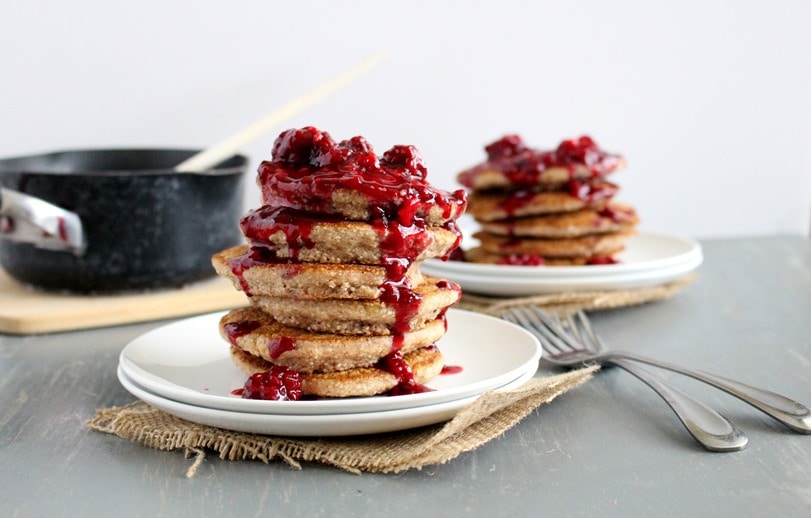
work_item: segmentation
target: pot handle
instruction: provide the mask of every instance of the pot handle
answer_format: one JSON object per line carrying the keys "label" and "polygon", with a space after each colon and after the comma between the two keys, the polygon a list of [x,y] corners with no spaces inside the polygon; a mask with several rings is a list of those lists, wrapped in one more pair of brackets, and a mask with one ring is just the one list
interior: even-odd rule
{"label": "pot handle", "polygon": [[0,188],[0,238],[16,241],[30,243],[39,248],[62,251],[68,251],[78,256],[84,255],[87,246],[81,220],[77,214],[35,197],[5,188]]}

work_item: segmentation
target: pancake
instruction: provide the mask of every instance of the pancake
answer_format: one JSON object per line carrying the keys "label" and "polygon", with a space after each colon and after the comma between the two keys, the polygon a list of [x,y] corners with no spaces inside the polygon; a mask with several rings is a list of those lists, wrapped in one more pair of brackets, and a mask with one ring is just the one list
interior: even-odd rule
{"label": "pancake", "polygon": [[[532,187],[536,186],[548,189],[561,189],[569,180],[588,181],[596,176],[585,166],[579,164],[571,167],[553,167],[545,169],[530,180],[517,182],[510,173],[506,171],[483,167],[475,171],[475,174],[470,174],[470,170],[460,174],[456,180],[473,190],[492,190],[496,189],[503,190],[513,189],[517,186],[526,187]],[[617,165],[612,171],[621,169],[624,165],[624,160],[619,159]]]}
{"label": "pancake", "polygon": [[633,230],[614,232],[559,239],[525,238],[520,239],[511,237],[493,234],[483,231],[476,232],[473,237],[478,239],[483,249],[491,253],[504,255],[513,254],[527,254],[553,258],[564,257],[568,258],[575,257],[611,256],[623,250],[628,237],[634,234]]}
{"label": "pancake", "polygon": [[445,323],[443,319],[432,320],[419,329],[404,332],[396,345],[392,335],[352,336],[323,333],[315,333],[281,324],[259,309],[251,307],[232,310],[220,320],[220,335],[233,346],[271,363],[288,367],[303,373],[340,371],[358,367],[372,366],[381,358],[399,348],[404,354],[433,344],[445,334]]}
{"label": "pancake", "polygon": [[595,180],[591,182],[577,183],[573,182],[570,189],[568,182],[566,188],[561,190],[531,190],[525,189],[514,191],[475,191],[470,193],[468,197],[468,208],[467,212],[480,222],[499,220],[510,218],[548,214],[562,212],[571,212],[587,208],[602,207],[618,191],[618,187],[612,183],[599,180]]}
{"label": "pancake", "polygon": [[[327,215],[336,215],[352,221],[369,221],[375,214],[375,208],[364,195],[354,190],[337,188],[329,193],[328,203],[324,205],[323,200],[319,198],[317,203],[311,200],[299,203],[287,203],[283,201],[279,202],[279,197],[268,194],[264,195],[262,199],[263,203],[281,204],[299,210],[312,211]],[[438,205],[427,203],[421,206],[415,214],[424,220],[428,226],[442,226],[456,219],[464,212],[466,204],[466,197],[459,193],[455,193],[459,199],[464,199],[465,203],[456,203],[444,208]],[[391,211],[395,212],[406,207],[397,203]],[[265,192],[272,192],[269,188]]]}
{"label": "pancake", "polygon": [[[251,259],[247,254],[250,248],[246,245],[240,245],[217,253],[212,256],[212,263],[217,274],[230,280],[236,288],[250,295],[262,295],[300,299],[342,299],[363,300],[378,299],[381,294],[381,285],[387,280],[386,269],[381,266],[342,264],[267,262]],[[424,280],[420,271],[420,262],[414,262],[407,271],[407,277],[413,285],[419,285]]]}
{"label": "pancake", "polygon": [[481,228],[488,233],[506,236],[546,238],[569,238],[601,233],[612,233],[630,230],[639,222],[633,207],[617,203],[610,203],[601,210],[589,209],[582,209],[577,211],[525,217],[506,220],[481,222]]}
{"label": "pancake", "polygon": [[458,182],[471,190],[507,189],[560,186],[572,180],[585,181],[595,178],[602,178],[624,167],[625,163],[624,157],[601,150],[589,136],[563,140],[554,150],[539,150],[528,147],[519,135],[508,135],[486,146],[488,160],[456,175]]}
{"label": "pancake", "polygon": [[292,258],[302,262],[317,262],[335,264],[349,263],[371,265],[381,265],[381,257],[392,256],[405,257],[413,261],[434,257],[442,257],[456,247],[461,238],[457,232],[441,227],[428,227],[417,225],[405,226],[394,223],[385,225],[325,218],[265,206],[251,212],[242,219],[241,226],[244,235],[250,243],[263,245],[272,250],[277,258]]}
{"label": "pancake", "polygon": [[[328,373],[301,373],[302,391],[305,395],[324,397],[362,397],[383,394],[395,388],[399,381],[397,377],[383,369],[373,366]],[[426,383],[440,374],[444,365],[444,359],[436,347],[426,347],[404,354],[404,359],[413,372],[415,382],[421,385]],[[269,369],[272,364],[261,359],[250,355],[235,347],[231,347],[231,358],[235,365],[248,376]]]}
{"label": "pancake", "polygon": [[[397,313],[394,307],[377,300],[364,301],[332,299],[312,300],[292,299],[288,297],[274,297],[255,295],[250,300],[254,306],[271,315],[277,321],[285,325],[317,332],[347,335],[389,335],[391,327],[397,322]],[[407,325],[407,329],[412,330],[418,329],[439,317],[446,308],[458,302],[461,292],[458,285],[435,277],[425,276],[425,282],[415,287],[416,294],[421,298],[416,314]]]}
{"label": "pancake", "polygon": [[410,226],[415,218],[424,220],[429,226],[442,226],[461,215],[466,205],[466,194],[462,189],[451,193],[434,187],[427,182],[427,170],[417,149],[413,146],[396,145],[377,157],[372,147],[363,137],[358,136],[337,143],[328,133],[309,126],[282,132],[273,144],[272,160],[260,162],[257,180],[263,204],[323,215],[337,215],[354,221],[368,221],[381,218]]}

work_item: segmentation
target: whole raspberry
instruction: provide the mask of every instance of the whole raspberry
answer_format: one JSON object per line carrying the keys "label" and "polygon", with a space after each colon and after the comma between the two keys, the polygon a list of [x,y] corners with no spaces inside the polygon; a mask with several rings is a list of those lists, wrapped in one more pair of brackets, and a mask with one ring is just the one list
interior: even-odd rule
{"label": "whole raspberry", "polygon": [[372,152],[365,153],[359,153],[355,155],[354,162],[357,168],[361,171],[367,173],[372,173],[378,171],[380,167],[379,158]]}
{"label": "whole raspberry", "polygon": [[395,145],[383,154],[382,160],[389,165],[397,167],[403,167],[414,177],[418,179],[423,179],[427,176],[427,171],[422,158],[416,147],[411,145]]}
{"label": "whole raspberry", "polygon": [[324,166],[341,160],[341,156],[337,149],[337,145],[327,132],[323,132],[311,126],[298,129],[290,129],[281,133],[274,143],[272,154],[272,161],[292,163],[298,165],[307,165]]}
{"label": "whole raspberry", "polygon": [[556,151],[560,158],[587,163],[589,162],[590,155],[599,150],[596,144],[589,136],[582,136],[576,139],[568,139],[561,142]]}
{"label": "whole raspberry", "polygon": [[526,149],[526,147],[522,139],[519,135],[507,135],[498,140],[484,147],[490,160],[502,157],[506,157],[514,155]]}
{"label": "whole raspberry", "polygon": [[338,146],[342,148],[348,149],[352,153],[358,154],[365,153],[373,153],[374,151],[372,147],[364,137],[360,136],[355,136],[350,139],[346,140],[340,142]]}
{"label": "whole raspberry", "polygon": [[326,132],[322,132],[318,137],[314,138],[309,162],[311,166],[320,167],[343,164],[346,160],[350,153],[349,149],[340,147]]}
{"label": "whole raspberry", "polygon": [[294,401],[300,399],[302,395],[301,384],[301,379],[298,371],[286,367],[273,365],[268,371],[256,373],[249,377],[245,383],[241,398],[246,399],[275,400],[279,401],[284,400]]}
{"label": "whole raspberry", "polygon": [[283,132],[278,136],[274,143],[272,151],[272,157],[273,161],[278,161],[294,163],[308,163],[312,147],[314,136],[318,134],[318,130],[308,127],[300,129],[290,129]]}

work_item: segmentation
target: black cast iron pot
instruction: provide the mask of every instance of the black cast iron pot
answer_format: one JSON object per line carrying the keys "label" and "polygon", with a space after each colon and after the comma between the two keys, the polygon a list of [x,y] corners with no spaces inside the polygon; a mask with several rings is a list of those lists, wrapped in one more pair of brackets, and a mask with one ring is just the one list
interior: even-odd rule
{"label": "black cast iron pot", "polygon": [[[238,154],[210,170],[197,173],[177,173],[172,168],[198,151],[169,149],[114,149],[69,151],[0,160],[0,185],[4,188],[2,220],[0,226],[0,257],[0,265],[19,282],[44,290],[84,293],[105,293],[155,289],[182,285],[212,276],[211,255],[242,241],[237,224],[242,212],[244,174],[248,158]],[[73,217],[56,216],[53,230],[34,235],[28,230],[27,241],[35,241],[41,236],[45,243],[21,242],[15,240],[27,223],[23,221],[38,201],[12,212],[5,210],[17,200],[30,201],[32,196],[76,215],[81,226],[82,244],[76,245]],[[70,246],[53,246],[69,240]]]}

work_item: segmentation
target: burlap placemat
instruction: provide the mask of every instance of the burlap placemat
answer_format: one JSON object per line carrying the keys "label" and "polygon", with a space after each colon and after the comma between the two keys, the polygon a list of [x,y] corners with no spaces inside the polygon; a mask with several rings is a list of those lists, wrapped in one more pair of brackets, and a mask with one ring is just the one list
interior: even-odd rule
{"label": "burlap placemat", "polygon": [[101,410],[87,423],[92,429],[129,439],[148,447],[163,450],[183,450],[187,456],[195,455],[195,460],[186,473],[191,478],[204,460],[207,451],[213,451],[223,460],[260,460],[264,462],[279,459],[297,468],[301,468],[301,462],[319,462],[351,472],[395,473],[449,461],[462,453],[473,450],[501,435],[538,407],[590,379],[596,366],[547,377],[535,378],[521,388],[511,391],[486,393],[462,410],[449,422],[409,431],[356,437],[312,439],[270,436],[229,431],[185,421],[141,402]]}
{"label": "burlap placemat", "polygon": [[622,290],[589,291],[557,293],[524,297],[493,297],[464,293],[460,302],[456,307],[491,315],[498,316],[501,311],[513,307],[529,305],[534,305],[548,309],[562,310],[566,309],[571,310],[579,309],[588,310],[596,310],[630,306],[667,299],[675,294],[684,287],[697,279],[697,274],[691,273],[670,282],[646,287]]}
{"label": "burlap placemat", "polygon": [[[447,462],[465,452],[473,450],[504,433],[541,405],[590,379],[597,366],[553,376],[534,379],[519,389],[503,392],[487,392],[446,423],[403,432],[356,437],[311,439],[260,435],[230,431],[193,423],[173,416],[142,402],[136,402],[120,407],[98,410],[95,417],[87,423],[92,429],[126,438],[148,447],[163,450],[183,450],[187,456],[195,455],[195,459],[186,474],[193,477],[209,452],[215,452],[221,459],[269,461],[279,459],[299,469],[302,462],[317,462],[337,467],[350,472],[395,473]],[[499,298],[465,294],[457,307],[496,316],[507,308],[532,304],[549,309],[607,309],[667,299],[697,278],[694,273],[668,283],[636,289],[563,293],[515,298]]]}

